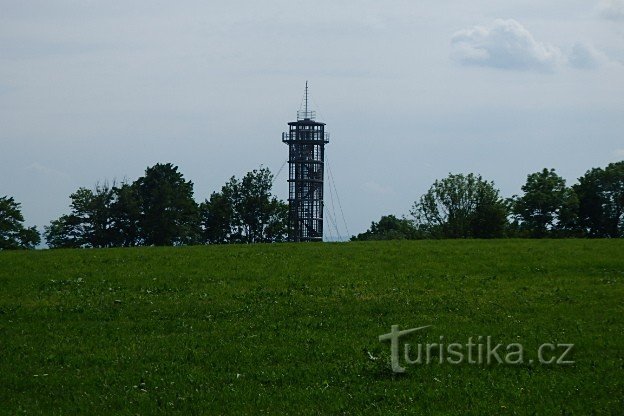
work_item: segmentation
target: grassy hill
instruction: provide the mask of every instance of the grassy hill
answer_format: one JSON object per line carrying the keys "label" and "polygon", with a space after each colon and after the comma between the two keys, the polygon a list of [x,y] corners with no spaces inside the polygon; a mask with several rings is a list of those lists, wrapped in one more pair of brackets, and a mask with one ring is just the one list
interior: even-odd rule
{"label": "grassy hill", "polygon": [[[328,414],[618,414],[624,413],[624,241],[608,240],[480,241],[476,240],[194,247],[0,252],[0,414],[273,414],[277,413]],[[390,345],[377,340],[395,323],[404,328],[432,325],[407,342],[466,342],[469,337],[488,336],[500,344],[521,343],[532,360],[541,343],[573,343],[572,365],[521,364],[433,364],[409,365],[405,374],[394,374],[390,368]]]}

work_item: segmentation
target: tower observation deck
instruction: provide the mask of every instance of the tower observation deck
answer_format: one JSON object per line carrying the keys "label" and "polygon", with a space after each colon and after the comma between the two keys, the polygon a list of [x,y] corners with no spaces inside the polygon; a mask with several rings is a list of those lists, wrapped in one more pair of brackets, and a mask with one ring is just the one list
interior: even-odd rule
{"label": "tower observation deck", "polygon": [[289,146],[289,180],[289,209],[288,240],[294,242],[323,241],[323,212],[324,204],[323,200],[324,182],[324,147],[329,141],[329,135],[325,131],[325,123],[315,122],[316,114],[308,109],[308,86],[306,81],[305,100],[304,107],[297,112],[297,121],[288,122],[289,131],[282,133],[282,141]]}

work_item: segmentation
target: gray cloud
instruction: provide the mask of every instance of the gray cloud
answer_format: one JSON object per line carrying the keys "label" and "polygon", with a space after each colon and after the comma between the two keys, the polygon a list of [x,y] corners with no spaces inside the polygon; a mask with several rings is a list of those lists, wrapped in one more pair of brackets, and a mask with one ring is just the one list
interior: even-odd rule
{"label": "gray cloud", "polygon": [[518,22],[512,19],[505,20],[498,19],[488,26],[477,26],[457,32],[453,35],[451,42],[453,50],[452,57],[461,64],[482,66],[513,70],[521,70],[552,71],[565,59],[559,48],[536,40],[530,32]]}
{"label": "gray cloud", "polygon": [[609,60],[606,55],[591,45],[589,44],[579,42],[574,45],[568,58],[569,65],[578,69],[595,69],[609,62]]}
{"label": "gray cloud", "polygon": [[599,6],[600,15],[604,18],[612,20],[624,20],[624,0],[602,0]]}

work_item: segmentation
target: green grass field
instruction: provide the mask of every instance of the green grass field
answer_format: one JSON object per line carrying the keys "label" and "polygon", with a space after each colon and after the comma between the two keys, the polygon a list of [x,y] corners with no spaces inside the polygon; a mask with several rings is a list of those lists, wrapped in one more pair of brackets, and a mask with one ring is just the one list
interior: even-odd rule
{"label": "green grass field", "polygon": [[[5,414],[246,414],[521,414],[554,415],[624,414],[624,240],[478,240],[474,241],[443,241],[209,246],[203,247],[0,252],[0,413]],[[390,370],[390,345],[377,340],[395,324],[405,328],[433,325],[408,342],[466,341],[468,337],[489,336],[498,343],[522,343],[530,359],[541,343],[573,343],[573,365],[437,364],[407,366],[407,373],[396,375]]]}

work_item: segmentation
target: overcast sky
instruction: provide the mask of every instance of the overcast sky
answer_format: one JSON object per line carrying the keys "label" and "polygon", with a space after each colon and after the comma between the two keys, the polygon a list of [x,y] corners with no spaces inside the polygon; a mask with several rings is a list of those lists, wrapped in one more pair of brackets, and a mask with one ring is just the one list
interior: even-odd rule
{"label": "overcast sky", "polygon": [[[624,159],[624,0],[428,1],[269,0],[265,1],[0,0],[0,195],[11,195],[22,204],[27,224],[42,227],[68,210],[69,194],[81,186],[90,187],[105,180],[135,179],[156,162],[173,162],[195,185],[196,200],[202,201],[229,179],[264,164],[276,173],[288,156],[280,134],[296,116],[306,79],[310,82],[313,105],[332,136],[326,152],[351,235],[363,231],[383,214],[408,214],[412,202],[447,173],[479,173],[496,183],[505,197],[519,193],[527,174],[545,167],[556,169],[571,184],[588,169]],[[288,197],[285,170],[276,180],[274,191],[282,198]]]}

